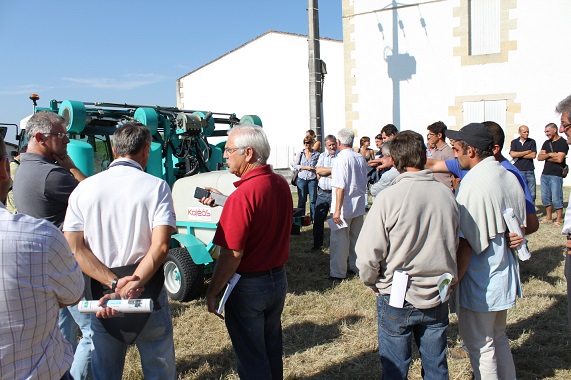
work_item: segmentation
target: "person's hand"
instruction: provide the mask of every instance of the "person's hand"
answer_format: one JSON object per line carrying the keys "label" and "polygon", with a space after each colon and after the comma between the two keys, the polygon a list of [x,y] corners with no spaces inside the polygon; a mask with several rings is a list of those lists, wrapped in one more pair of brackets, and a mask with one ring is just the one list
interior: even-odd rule
{"label": "person's hand", "polygon": [[76,167],[70,156],[67,153],[63,155],[53,155],[54,160],[56,160],[59,165],[65,169],[69,171],[74,168]]}
{"label": "person's hand", "polygon": [[332,218],[334,222],[338,225],[341,225],[342,223],[342,221],[340,215],[340,211],[335,211]]}
{"label": "person's hand", "polygon": [[[212,207],[217,207],[218,205],[216,204],[214,199],[209,197],[204,197],[200,199],[199,202],[205,205]],[[210,191],[210,193],[215,193],[223,195],[220,191],[214,188],[209,187],[205,187],[205,190]]]}
{"label": "person's hand", "polygon": [[139,298],[144,290],[144,286],[140,282],[140,278],[135,275],[127,276],[120,278],[115,289],[117,291],[113,294],[119,294],[121,299],[134,299]]}
{"label": "person's hand", "polygon": [[224,316],[220,314],[216,311],[217,307],[217,296],[216,294],[212,294],[208,292],[206,295],[206,301],[208,312],[212,313],[222,319],[224,319]]}
{"label": "person's hand", "polygon": [[[104,306],[102,310],[96,312],[95,316],[98,318],[102,318],[104,319],[118,317],[123,315],[123,313],[119,312],[113,308]],[[120,293],[111,293],[103,296],[99,301],[99,306],[103,306],[109,300],[117,300],[121,299]]]}
{"label": "person's hand", "polygon": [[508,234],[509,246],[511,248],[516,248],[518,247],[525,242],[525,241],[524,237],[516,234],[516,233],[511,232]]}

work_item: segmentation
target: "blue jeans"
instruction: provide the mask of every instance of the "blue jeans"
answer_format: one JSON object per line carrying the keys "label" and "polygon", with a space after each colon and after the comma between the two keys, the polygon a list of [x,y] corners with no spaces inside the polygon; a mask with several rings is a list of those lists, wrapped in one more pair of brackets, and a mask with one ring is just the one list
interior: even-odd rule
{"label": "blue jeans", "polygon": [[[139,352],[143,373],[145,379],[176,379],[177,375],[175,363],[175,357],[171,313],[167,298],[166,290],[163,288],[158,298],[161,309],[153,311],[143,330],[137,338],[135,342]],[[125,357],[128,345],[116,339],[106,332],[96,316],[92,314],[93,343],[94,347],[92,354],[92,370],[94,379],[99,380],[115,379],[122,380]]]}
{"label": "blue jeans", "polygon": [[315,211],[313,229],[313,247],[317,248],[323,246],[324,227],[324,223],[328,216],[331,204],[332,199],[332,195],[331,191],[324,191],[318,188],[318,194],[316,203],[315,207]]}
{"label": "blue jeans", "polygon": [[563,183],[563,178],[558,176],[548,175],[542,174],[541,179],[541,194],[542,202],[545,207],[549,206],[553,206],[554,210],[558,210],[563,208],[563,193],[562,189]]}
{"label": "blue jeans", "polygon": [[[83,314],[78,311],[77,305],[60,308],[59,317],[59,328],[63,336],[72,346],[74,354],[74,358],[70,372],[75,380],[82,380],[91,379],[91,351],[92,341],[91,318],[90,314]],[[79,328],[81,329],[82,337],[78,344],[77,340]]]}
{"label": "blue jeans", "polygon": [[520,170],[521,173],[525,178],[528,185],[533,202],[535,203],[536,197],[536,181],[535,174],[533,170],[526,171],[522,171]]}
{"label": "blue jeans", "polygon": [[297,181],[298,197],[298,208],[305,210],[305,207],[308,195],[309,195],[310,209],[310,215],[313,222],[314,218],[315,206],[317,198],[317,179],[308,180],[302,179],[298,177]]}
{"label": "blue jeans", "polygon": [[446,329],[448,325],[448,302],[429,309],[417,309],[406,300],[402,309],[389,306],[389,295],[379,295],[377,299],[378,333],[379,353],[381,357],[382,369],[382,379],[407,379],[408,371],[412,356],[411,346],[413,335],[421,356],[423,377],[425,380],[440,379],[448,379],[448,370],[446,356]]}
{"label": "blue jeans", "polygon": [[225,306],[225,321],[237,360],[237,371],[241,379],[256,380],[270,380],[283,379],[283,365],[282,356],[283,350],[281,316],[284,306],[287,287],[287,279],[285,270],[264,276],[249,278],[242,277],[237,283]]}

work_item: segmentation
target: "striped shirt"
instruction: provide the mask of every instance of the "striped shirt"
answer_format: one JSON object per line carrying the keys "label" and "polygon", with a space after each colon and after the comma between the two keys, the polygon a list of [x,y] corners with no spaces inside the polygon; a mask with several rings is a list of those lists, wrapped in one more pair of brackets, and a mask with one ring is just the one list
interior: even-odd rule
{"label": "striped shirt", "polygon": [[60,379],[66,371],[70,369],[73,358],[71,346],[63,337],[58,327],[59,303],[70,304],[79,299],[83,293],[84,283],[82,273],[63,234],[50,222],[21,214],[10,214],[0,202],[0,303],[0,379]]}
{"label": "striped shirt", "polygon": [[[334,159],[336,158],[338,153],[336,150],[332,156],[326,151],[321,153],[318,160],[316,168],[317,167],[332,168]],[[327,190],[327,191],[331,190],[331,177],[320,177],[318,185],[322,190]]]}

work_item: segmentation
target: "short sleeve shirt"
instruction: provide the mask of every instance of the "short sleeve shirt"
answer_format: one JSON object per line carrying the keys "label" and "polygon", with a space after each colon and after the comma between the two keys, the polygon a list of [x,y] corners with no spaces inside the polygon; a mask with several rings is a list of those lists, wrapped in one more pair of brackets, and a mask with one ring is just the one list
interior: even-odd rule
{"label": "short sleeve shirt", "polygon": [[[522,143],[519,137],[511,141],[510,147],[510,151],[519,152],[523,152],[529,150],[533,152],[537,152],[536,143],[534,139],[528,138]],[[533,159],[522,158],[518,158],[514,163],[514,165],[518,170],[523,171],[529,171],[534,170],[534,163]]]}
{"label": "short sleeve shirt", "polygon": [[[558,152],[563,152],[566,154],[568,153],[569,147],[565,139],[564,138],[560,138],[555,141],[548,140],[543,143],[542,150],[547,153]],[[563,169],[566,165],[565,160],[561,163],[556,163],[545,160],[544,163],[544,168],[542,174],[555,176],[562,177],[562,173]]]}

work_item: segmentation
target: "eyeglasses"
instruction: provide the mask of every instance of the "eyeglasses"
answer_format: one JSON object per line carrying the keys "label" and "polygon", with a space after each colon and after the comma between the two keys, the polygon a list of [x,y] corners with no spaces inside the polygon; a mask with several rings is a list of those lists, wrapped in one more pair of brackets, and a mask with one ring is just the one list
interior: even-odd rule
{"label": "eyeglasses", "polygon": [[571,123],[563,124],[565,123],[561,122],[560,127],[564,129],[565,130],[566,130],[571,127]]}
{"label": "eyeglasses", "polygon": [[67,133],[61,132],[57,132],[59,133],[46,133],[43,135],[47,135],[56,136],[61,139],[62,139],[67,136]]}
{"label": "eyeglasses", "polygon": [[311,142],[304,141],[304,145],[307,144],[311,144]]}
{"label": "eyeglasses", "polygon": [[236,151],[240,149],[243,149],[241,148],[236,147],[232,148],[228,148],[228,147],[224,149],[225,154],[230,155],[234,153]]}

